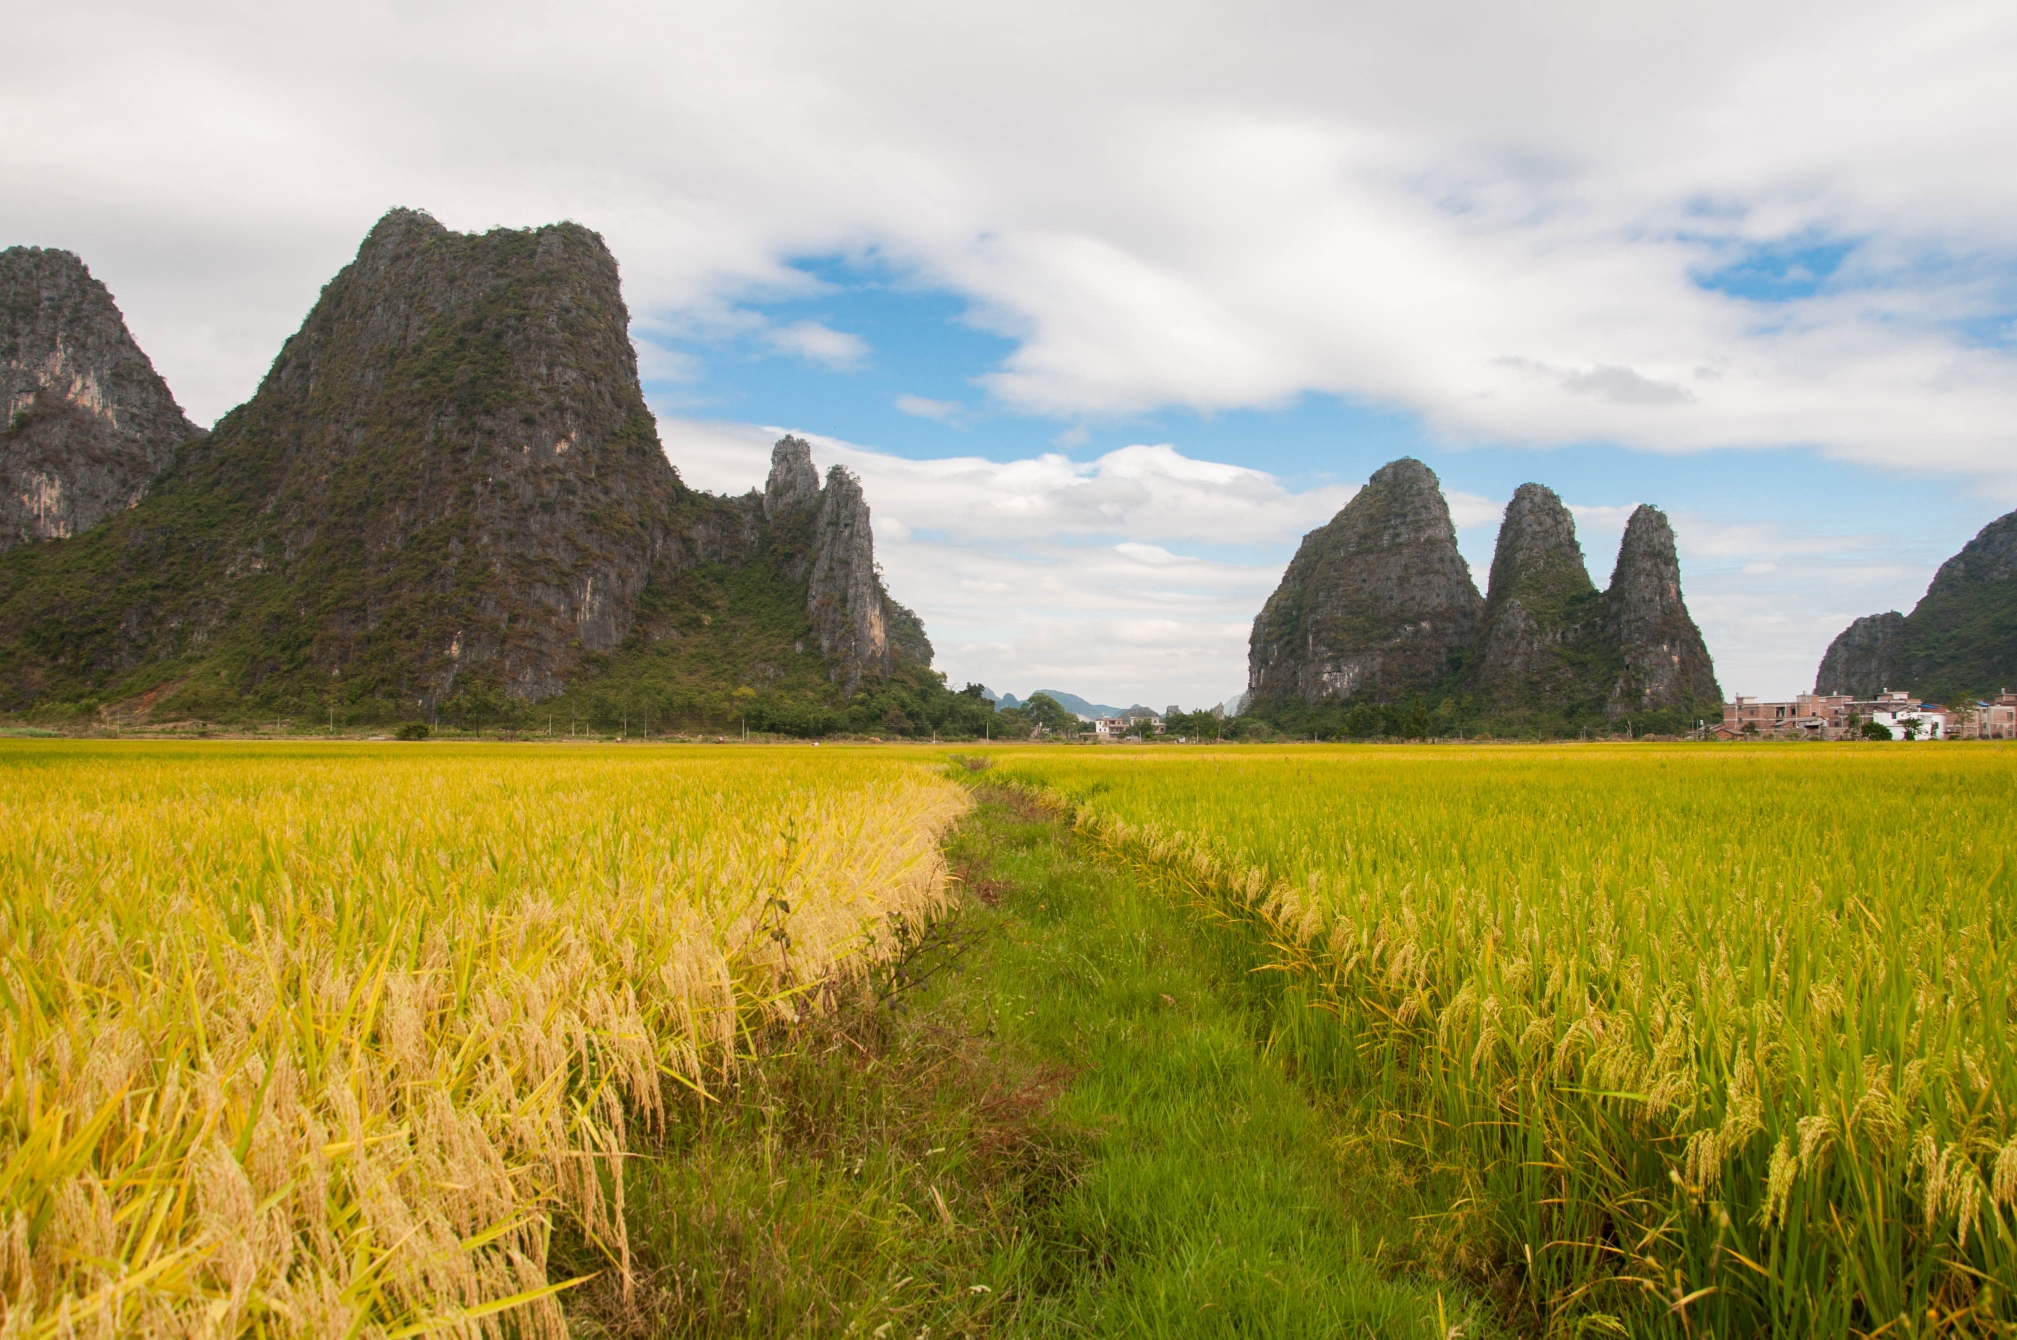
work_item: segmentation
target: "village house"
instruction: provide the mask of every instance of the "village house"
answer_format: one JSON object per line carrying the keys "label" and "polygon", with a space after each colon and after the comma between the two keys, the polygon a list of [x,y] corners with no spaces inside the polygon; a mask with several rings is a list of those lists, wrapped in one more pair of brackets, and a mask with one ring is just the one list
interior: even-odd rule
{"label": "village house", "polygon": [[1720,738],[1761,737],[1839,739],[1860,735],[1866,723],[1875,722],[1900,739],[2017,739],[2017,694],[2002,692],[1992,702],[1971,702],[1952,707],[1919,701],[1910,692],[1887,690],[1874,699],[1858,699],[1850,695],[1799,694],[1790,702],[1773,702],[1742,696],[1724,704],[1723,720],[1714,730]]}
{"label": "village house", "polygon": [[1990,701],[1964,704],[1958,708],[1950,709],[1949,738],[2017,740],[2017,695],[2005,690]]}
{"label": "village house", "polygon": [[1165,720],[1151,713],[1138,713],[1122,717],[1103,717],[1091,721],[1096,741],[1118,741],[1134,730],[1137,725],[1147,725],[1154,734],[1162,734],[1166,728]]}

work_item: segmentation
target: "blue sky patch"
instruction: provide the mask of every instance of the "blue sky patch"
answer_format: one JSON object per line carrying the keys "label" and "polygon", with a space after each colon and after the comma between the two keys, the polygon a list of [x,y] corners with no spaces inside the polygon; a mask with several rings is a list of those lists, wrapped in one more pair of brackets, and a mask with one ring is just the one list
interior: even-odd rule
{"label": "blue sky patch", "polygon": [[1715,269],[1694,276],[1698,287],[1755,302],[1786,302],[1814,296],[1826,288],[1859,243],[1842,240],[1823,240],[1810,236],[1742,247],[1736,256]]}
{"label": "blue sky patch", "polygon": [[[1396,456],[1417,455],[1440,473],[1447,489],[1503,500],[1523,482],[1542,481],[1576,504],[1616,506],[1638,501],[1716,516],[1728,525],[1784,523],[1786,497],[1796,495],[1840,524],[1855,517],[1876,530],[1896,530],[1905,504],[1915,537],[1945,545],[1981,511],[1938,482],[1877,481],[1861,467],[1819,460],[1812,449],[1728,450],[1662,456],[1595,442],[1550,448],[1443,442],[1417,414],[1309,392],[1283,407],[1201,413],[1180,407],[1126,418],[1080,420],[1023,414],[990,401],[976,379],[1000,367],[1017,342],[976,325],[963,295],[920,285],[872,255],[800,258],[793,267],[813,282],[810,292],[742,304],[761,323],[708,338],[701,335],[658,341],[689,359],[689,378],[649,383],[650,399],[663,411],[700,418],[762,423],[838,438],[912,460],[972,455],[1000,462],[1059,451],[1082,463],[1128,445],[1168,443],[1187,456],[1266,470],[1293,490],[1360,480]],[[1810,237],[1752,248],[1697,280],[1706,288],[1768,303],[1812,295],[1832,280],[1857,243]],[[858,358],[834,360],[794,351],[785,333],[809,323],[860,341]],[[1491,541],[1491,529],[1467,531],[1463,545],[1482,579]],[[2010,320],[1984,320],[1981,337],[2011,340]],[[1593,577],[1606,578],[1611,555],[1591,553]],[[1197,552],[1248,557],[1201,540]]]}

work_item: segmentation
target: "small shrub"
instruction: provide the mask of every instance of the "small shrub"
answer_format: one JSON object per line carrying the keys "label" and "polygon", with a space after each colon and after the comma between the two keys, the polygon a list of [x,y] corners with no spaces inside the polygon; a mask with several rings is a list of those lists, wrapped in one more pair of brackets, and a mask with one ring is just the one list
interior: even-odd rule
{"label": "small shrub", "polygon": [[395,733],[396,738],[403,741],[417,741],[427,739],[431,733],[431,728],[426,722],[404,722],[398,727]]}

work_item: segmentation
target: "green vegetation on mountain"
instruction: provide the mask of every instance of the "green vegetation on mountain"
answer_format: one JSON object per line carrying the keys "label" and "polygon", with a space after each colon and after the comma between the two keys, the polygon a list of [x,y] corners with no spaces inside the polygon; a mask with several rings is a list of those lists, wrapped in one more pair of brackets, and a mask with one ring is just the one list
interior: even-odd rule
{"label": "green vegetation on mountain", "polygon": [[2017,687],[2017,576],[2000,581],[1971,584],[1924,599],[1910,617],[1909,658],[1903,682],[1933,701],[1959,701],[1988,697]]}
{"label": "green vegetation on mountain", "polygon": [[408,721],[533,729],[573,718],[601,727],[979,735],[991,729],[983,710],[935,675],[922,623],[882,589],[860,484],[837,468],[822,488],[803,441],[786,438],[768,491],[728,499],[688,489],[665,458],[639,386],[615,262],[598,236],[574,224],[457,235],[417,211],[395,210],[380,221],[280,353],[256,395],[185,446],[138,504],[73,537],[19,545],[0,556],[0,714],[53,723],[276,720],[357,727]]}
{"label": "green vegetation on mountain", "polygon": [[1609,589],[1599,591],[1589,577],[1571,515],[1554,492],[1532,483],[1517,490],[1498,537],[1488,595],[1481,602],[1456,546],[1454,528],[1433,471],[1404,459],[1385,466],[1330,524],[1309,534],[1255,627],[1250,657],[1250,696],[1235,734],[1329,739],[1420,738],[1486,734],[1515,737],[1679,733],[1720,714],[1720,692],[1706,648],[1682,598],[1674,536],[1659,509],[1640,506],[1630,520]]}
{"label": "green vegetation on mountain", "polygon": [[77,535],[134,503],[187,440],[199,435],[131,335],[112,296],[75,255],[60,250],[16,246],[0,251],[0,401],[6,409],[0,428],[0,552],[20,543]]}
{"label": "green vegetation on mountain", "polygon": [[1951,703],[1986,698],[2017,686],[2017,511],[1990,522],[1961,551],[1941,566],[1922,599],[1907,616],[1894,611],[1858,619],[1833,640],[1817,670],[1816,691],[1870,698],[1887,689],[1907,690],[1925,699]]}

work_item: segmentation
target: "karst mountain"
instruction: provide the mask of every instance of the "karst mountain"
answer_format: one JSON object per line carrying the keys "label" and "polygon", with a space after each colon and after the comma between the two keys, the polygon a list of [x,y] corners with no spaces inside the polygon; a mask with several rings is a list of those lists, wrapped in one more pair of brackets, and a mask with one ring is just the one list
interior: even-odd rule
{"label": "karst mountain", "polygon": [[1290,729],[1427,732],[1437,725],[1564,731],[1636,720],[1643,729],[1683,729],[1698,719],[1719,717],[1721,696],[1705,644],[1685,605],[1673,532],[1663,512],[1643,505],[1630,518],[1609,587],[1601,591],[1591,582],[1570,513],[1553,491],[1531,482],[1516,491],[1500,530],[1486,594],[1481,597],[1458,550],[1454,525],[1435,473],[1419,461],[1404,458],[1381,468],[1329,523],[1307,535],[1251,633],[1248,711]]}
{"label": "karst mountain", "polygon": [[416,210],[396,209],[382,217],[276,357],[255,396],[199,434],[130,337],[110,297],[68,253],[19,248],[0,254],[1,346],[13,412],[0,453],[7,491],[0,532],[0,711],[69,704],[78,710],[222,719],[259,713],[369,721],[461,714],[507,716],[564,700],[570,710],[757,717],[777,729],[913,723],[942,688],[921,623],[883,589],[860,482],[840,466],[819,479],[804,440],[779,441],[766,490],[729,498],[689,489],[666,457],[641,391],[616,262],[598,235],[574,223],[461,235]]}
{"label": "karst mountain", "polygon": [[25,542],[66,538],[83,532],[139,501],[184,443],[199,435],[130,333],[110,293],[72,252],[15,246],[0,252],[0,394],[5,394],[6,421],[0,429],[0,552]]}
{"label": "karst mountain", "polygon": [[2017,687],[2017,510],[1990,522],[1962,549],[1939,568],[1924,595],[1908,615],[1892,611],[1859,618],[1833,640],[1817,669],[1816,692],[1868,699],[1887,689],[1908,691],[1924,699],[1953,702],[1984,698]]}

